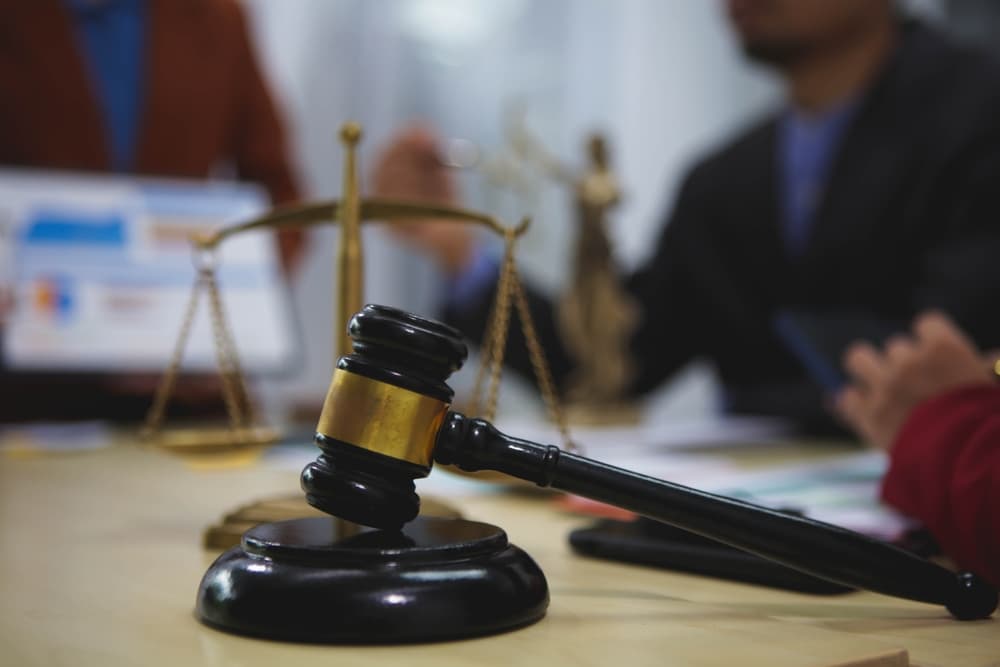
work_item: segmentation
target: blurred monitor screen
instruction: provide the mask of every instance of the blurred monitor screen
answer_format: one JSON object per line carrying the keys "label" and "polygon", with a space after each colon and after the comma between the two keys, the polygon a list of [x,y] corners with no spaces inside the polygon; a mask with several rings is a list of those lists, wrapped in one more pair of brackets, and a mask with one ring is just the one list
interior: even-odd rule
{"label": "blurred monitor screen", "polygon": [[[250,185],[0,169],[0,282],[13,290],[14,304],[3,331],[2,366],[12,371],[114,372],[163,371],[171,357],[196,274],[189,238],[192,233],[247,219],[267,209],[265,191]],[[217,257],[223,304],[242,364],[249,370],[263,373],[284,370],[291,364],[296,347],[288,294],[282,279],[273,231],[238,234],[221,244]],[[216,362],[206,293],[202,292],[182,368],[199,372],[214,371]]]}

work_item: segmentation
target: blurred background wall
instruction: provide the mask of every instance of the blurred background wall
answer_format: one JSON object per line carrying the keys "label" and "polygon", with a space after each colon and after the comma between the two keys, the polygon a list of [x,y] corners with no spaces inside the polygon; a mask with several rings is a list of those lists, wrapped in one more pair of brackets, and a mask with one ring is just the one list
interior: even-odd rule
{"label": "blurred background wall", "polygon": [[[471,140],[488,154],[503,148],[503,111],[522,107],[528,127],[563,161],[582,165],[585,134],[596,129],[607,134],[626,199],[613,216],[612,233],[621,263],[629,269],[641,262],[669,210],[681,176],[693,160],[779,102],[780,90],[767,74],[744,63],[727,28],[720,3],[683,0],[246,0],[262,60],[286,112],[302,180],[309,197],[329,197],[340,193],[341,151],[335,136],[340,123],[350,118],[363,121],[362,169],[370,169],[377,151],[401,125],[417,120],[434,127],[443,138]],[[528,213],[536,223],[520,249],[524,272],[546,290],[558,290],[566,274],[572,226],[569,193],[552,184],[540,187],[538,200],[529,201],[490,189],[476,173],[459,173],[465,202],[511,220]],[[312,236],[312,248],[293,290],[303,328],[307,363],[294,378],[268,384],[266,391],[285,400],[319,400],[325,391],[332,365],[332,260],[336,238],[332,229],[322,229]],[[439,278],[426,262],[387,239],[381,230],[367,229],[367,299],[433,314]],[[997,4],[989,0],[922,0],[905,4],[934,19],[950,17],[956,29],[972,36],[996,34]],[[693,416],[713,409],[714,392],[709,371],[695,368],[659,396],[659,409]]]}

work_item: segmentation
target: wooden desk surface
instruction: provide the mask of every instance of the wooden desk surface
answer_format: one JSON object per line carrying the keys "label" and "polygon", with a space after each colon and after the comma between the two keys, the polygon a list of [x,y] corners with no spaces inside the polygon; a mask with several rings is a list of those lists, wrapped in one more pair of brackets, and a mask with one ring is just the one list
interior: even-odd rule
{"label": "wooden desk surface", "polygon": [[376,665],[733,665],[1000,665],[1000,621],[961,623],[950,620],[943,609],[861,592],[827,599],[576,557],[567,549],[566,536],[581,520],[555,512],[544,499],[476,491],[458,501],[467,517],[504,526],[512,541],[528,551],[547,573],[552,598],[547,617],[537,624],[508,634],[456,642],[399,647],[342,647],[298,645],[242,638],[203,627],[192,615],[199,578],[215,555],[200,548],[200,532],[229,509],[254,499],[296,490],[297,474],[256,466],[214,471],[198,470],[161,452],[122,445],[92,452],[17,458],[0,454],[0,665],[199,665],[214,666],[371,664]]}

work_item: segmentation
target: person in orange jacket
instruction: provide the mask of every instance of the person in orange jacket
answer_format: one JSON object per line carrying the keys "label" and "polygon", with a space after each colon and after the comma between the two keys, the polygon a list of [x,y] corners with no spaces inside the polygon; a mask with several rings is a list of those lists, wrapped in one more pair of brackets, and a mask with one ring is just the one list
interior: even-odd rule
{"label": "person in orange jacket", "polygon": [[[239,3],[231,0],[0,0],[0,96],[10,103],[0,105],[0,165],[207,179],[221,169],[231,169],[239,179],[262,184],[276,205],[298,199],[299,191],[289,157],[284,124],[253,50],[246,20]],[[293,231],[278,237],[285,267],[293,267],[302,252],[303,236]]]}
{"label": "person in orange jacket", "polygon": [[[0,0],[0,113],[0,165],[5,166],[204,179],[224,174],[263,185],[276,205],[299,199],[282,119],[257,60],[241,5],[233,0]],[[0,422],[45,419],[139,419],[146,409],[157,378],[101,374],[97,377],[59,376],[4,372],[0,377]],[[218,387],[201,379],[183,384],[178,393],[189,413],[219,410]],[[302,231],[288,230],[277,235],[282,264],[288,273],[298,264],[305,247]],[[0,337],[4,320],[12,306],[10,294],[0,294]]]}

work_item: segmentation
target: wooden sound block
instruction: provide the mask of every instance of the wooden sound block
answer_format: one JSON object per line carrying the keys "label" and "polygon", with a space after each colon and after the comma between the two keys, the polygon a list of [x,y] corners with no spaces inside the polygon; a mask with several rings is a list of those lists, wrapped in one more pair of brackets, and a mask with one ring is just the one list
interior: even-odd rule
{"label": "wooden sound block", "polygon": [[530,624],[542,618],[548,605],[548,587],[542,571],[526,553],[509,543],[504,531],[492,525],[458,519],[419,517],[398,532],[373,530],[326,516],[263,524],[246,532],[240,545],[223,553],[206,572],[199,588],[196,606],[198,618],[208,625],[232,633],[281,640],[321,643],[365,643],[377,644],[432,641],[491,634]]}
{"label": "wooden sound block", "polygon": [[[203,534],[203,546],[207,549],[227,549],[238,545],[244,533],[257,525],[301,518],[322,517],[330,516],[308,504],[301,492],[284,496],[261,499],[239,507],[223,517],[222,521],[206,528]],[[420,515],[450,518],[460,518],[461,514],[457,509],[443,502],[430,497],[424,497],[421,501]]]}

